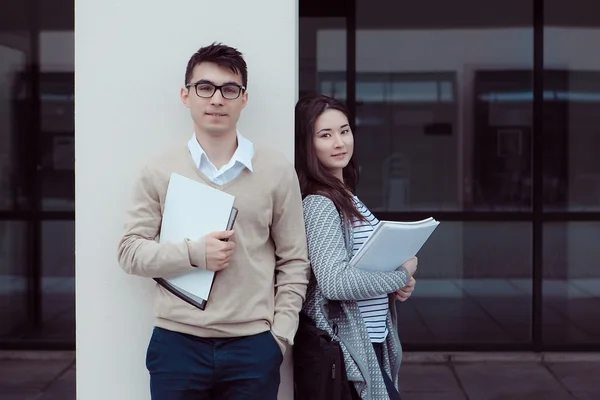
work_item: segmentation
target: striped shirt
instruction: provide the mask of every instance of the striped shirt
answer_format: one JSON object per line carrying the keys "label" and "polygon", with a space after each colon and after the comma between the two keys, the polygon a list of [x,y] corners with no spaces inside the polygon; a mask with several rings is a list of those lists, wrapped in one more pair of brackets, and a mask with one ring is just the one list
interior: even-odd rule
{"label": "striped shirt", "polygon": [[[388,331],[386,323],[389,306],[387,294],[370,299],[358,300],[357,302],[371,340],[371,342],[378,343],[385,341]],[[353,251],[356,253],[373,232],[375,227],[379,224],[379,221],[355,195],[354,200],[357,209],[365,218],[368,222],[357,220],[353,220],[353,232],[354,246]]]}

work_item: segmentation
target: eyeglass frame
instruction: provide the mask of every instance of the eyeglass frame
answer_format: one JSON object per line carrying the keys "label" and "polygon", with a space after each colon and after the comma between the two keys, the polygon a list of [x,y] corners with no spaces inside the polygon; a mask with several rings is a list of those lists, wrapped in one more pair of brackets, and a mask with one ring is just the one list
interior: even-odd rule
{"label": "eyeglass frame", "polygon": [[[234,100],[239,98],[245,91],[246,87],[235,82],[228,82],[222,85],[217,85],[209,81],[205,80],[201,80],[194,83],[189,83],[184,86],[189,89],[193,86],[195,91],[196,95],[201,98],[212,98],[218,89],[220,92],[222,97],[227,100]],[[197,86],[201,84],[208,84],[213,86],[214,90],[212,94],[208,97],[204,97],[199,95],[197,91]],[[222,88],[228,86],[234,86],[240,88],[239,94],[234,98],[229,98],[225,97],[222,91]]]}

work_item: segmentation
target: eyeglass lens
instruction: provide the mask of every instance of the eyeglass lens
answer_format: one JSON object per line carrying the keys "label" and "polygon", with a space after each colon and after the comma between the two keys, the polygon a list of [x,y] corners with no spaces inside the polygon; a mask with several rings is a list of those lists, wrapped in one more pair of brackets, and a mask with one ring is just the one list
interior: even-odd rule
{"label": "eyeglass lens", "polygon": [[[235,99],[240,96],[241,88],[235,85],[223,85],[221,89],[222,96],[227,99]],[[211,84],[205,83],[196,86],[196,92],[199,97],[208,98],[212,97],[216,90],[215,86]]]}

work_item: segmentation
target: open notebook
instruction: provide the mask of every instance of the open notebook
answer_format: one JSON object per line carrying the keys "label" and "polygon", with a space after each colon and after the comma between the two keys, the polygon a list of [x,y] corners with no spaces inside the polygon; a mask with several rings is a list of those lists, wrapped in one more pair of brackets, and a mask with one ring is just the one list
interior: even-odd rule
{"label": "open notebook", "polygon": [[351,260],[350,265],[362,269],[374,271],[391,271],[395,270],[405,262],[416,255],[440,223],[431,217],[420,221],[410,222],[380,221],[370,237],[361,247]]}
{"label": "open notebook", "polygon": [[[169,242],[180,242],[188,238],[193,240],[198,239],[212,232],[232,229],[238,211],[233,205],[235,197],[227,193],[202,183],[175,173],[173,173],[170,178],[166,195],[159,241],[160,243]],[[165,278],[155,278],[155,281],[176,296],[202,310],[205,309],[215,277],[215,272],[201,269],[197,269],[175,277]]]}

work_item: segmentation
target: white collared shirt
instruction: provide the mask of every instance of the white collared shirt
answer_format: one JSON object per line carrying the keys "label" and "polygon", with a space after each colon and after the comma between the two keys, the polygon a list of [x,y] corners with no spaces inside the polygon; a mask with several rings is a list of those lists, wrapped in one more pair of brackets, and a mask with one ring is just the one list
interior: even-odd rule
{"label": "white collared shirt", "polygon": [[188,148],[195,164],[203,174],[213,182],[219,185],[224,185],[230,182],[239,176],[246,167],[251,173],[253,170],[252,163],[252,159],[254,155],[254,147],[253,143],[241,135],[238,130],[237,135],[237,140],[238,146],[230,161],[219,169],[216,168],[209,159],[207,155],[198,142],[194,134],[188,143]]}

